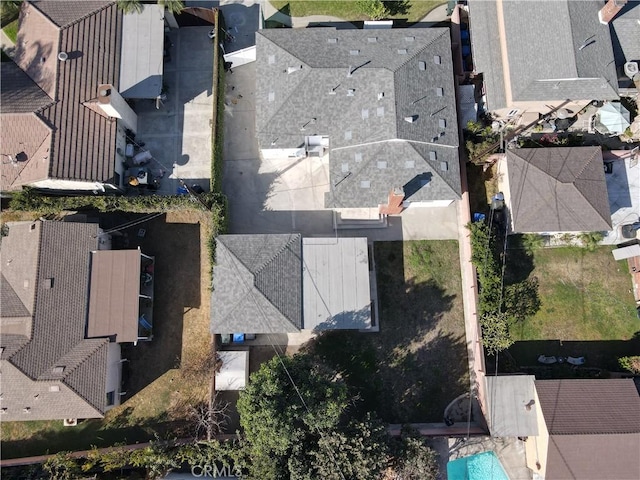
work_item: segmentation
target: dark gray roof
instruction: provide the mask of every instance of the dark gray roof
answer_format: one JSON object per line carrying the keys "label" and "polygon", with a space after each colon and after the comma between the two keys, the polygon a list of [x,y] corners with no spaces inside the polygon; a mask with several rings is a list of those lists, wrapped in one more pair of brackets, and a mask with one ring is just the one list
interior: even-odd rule
{"label": "dark gray roof", "polygon": [[[459,142],[449,29],[345,30],[320,28],[299,30],[280,29],[264,30],[257,33],[257,102],[256,125],[261,148],[295,148],[303,146],[307,135],[329,136],[331,183],[332,191],[338,183],[343,191],[353,189],[356,193],[342,197],[336,190],[335,200],[329,194],[326,205],[349,207],[375,207],[385,202],[391,189],[411,181],[415,176],[414,172],[389,168],[379,175],[380,179],[365,194],[355,187],[365,180],[354,171],[346,178],[342,171],[343,157],[355,154],[349,151],[357,146],[381,142],[372,149],[381,149],[393,158],[377,160],[392,163],[399,155],[392,152],[400,140],[436,148],[451,147],[447,157],[449,164],[444,180],[450,188],[422,194],[430,200],[453,199],[460,197],[460,185],[457,147]],[[420,155],[425,148],[417,147],[410,155]]]}
{"label": "dark gray roof", "polygon": [[[513,101],[538,101],[595,99],[604,100],[617,98],[617,78],[609,27],[599,22],[598,13],[603,4],[599,1],[587,0],[578,2],[569,0],[547,1],[515,0],[503,0],[502,5],[509,73]],[[503,65],[498,32],[498,13],[494,1],[469,2],[475,70],[485,75],[489,110],[507,107],[504,89]]]}
{"label": "dark gray roof", "polygon": [[534,382],[547,428],[550,434],[547,460],[546,479],[614,480],[640,478],[640,462],[637,457],[640,447],[640,397],[632,379],[574,379],[570,380],[541,380]]}
{"label": "dark gray roof", "polygon": [[24,72],[12,61],[9,61],[0,63],[0,113],[24,113],[35,112],[52,103],[52,99]]}
{"label": "dark gray roof", "polygon": [[601,147],[560,147],[558,148],[508,149],[506,157],[509,190],[508,195],[514,232],[544,232],[565,231],[569,232],[592,231],[606,231],[611,229],[611,221],[606,182],[604,176]]}
{"label": "dark gray roof", "polygon": [[640,433],[640,397],[632,379],[570,379],[568,380],[536,380],[535,385],[547,428],[551,435],[608,434]]}
{"label": "dark gray roof", "polygon": [[84,0],[80,1],[76,0],[67,1],[63,0],[51,0],[35,1],[33,0],[29,2],[35,6],[55,24],[59,27],[65,27],[86,17],[92,14],[98,10],[106,7],[114,3],[113,1],[96,1]]}
{"label": "dark gray roof", "polygon": [[302,257],[301,236],[297,234],[285,234],[283,235],[222,235],[216,238],[216,264],[213,271],[213,289],[211,305],[211,328],[213,333],[279,333],[299,331],[302,326]]}
{"label": "dark gray roof", "polygon": [[639,26],[640,18],[640,1],[636,0],[628,2],[610,23],[614,53],[616,58],[616,64],[620,66],[627,62],[633,61],[640,62],[640,30]]}
{"label": "dark gray roof", "polygon": [[[36,277],[29,280],[35,284],[36,293],[31,338],[28,342],[18,336],[2,336],[2,346],[25,345],[20,348],[12,348],[12,354],[2,357],[17,369],[10,389],[4,391],[4,397],[12,407],[6,418],[20,420],[50,418],[67,418],[97,416],[104,412],[106,400],[105,386],[107,339],[85,339],[90,265],[90,251],[98,249],[98,224],[55,222],[42,222],[40,226],[38,267]],[[47,411],[47,402],[41,402],[36,405],[24,405],[31,398],[18,398],[22,395],[35,395],[48,386],[38,382],[57,382],[64,386],[67,394],[55,397],[61,404]],[[33,411],[23,418],[21,407],[29,406]],[[64,367],[63,372],[56,372],[53,367]],[[9,237],[14,229],[10,228]]]}
{"label": "dark gray roof", "polygon": [[0,273],[0,289],[1,299],[0,304],[2,307],[2,317],[21,317],[30,316],[30,312],[17,294],[12,285],[8,282],[3,273]]}

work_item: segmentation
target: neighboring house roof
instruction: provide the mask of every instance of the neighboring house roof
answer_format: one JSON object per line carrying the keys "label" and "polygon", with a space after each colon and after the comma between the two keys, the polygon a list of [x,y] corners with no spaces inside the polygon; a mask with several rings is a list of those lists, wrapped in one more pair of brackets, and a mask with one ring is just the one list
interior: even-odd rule
{"label": "neighboring house roof", "polygon": [[12,61],[7,61],[2,63],[2,68],[0,68],[1,85],[0,94],[0,113],[4,114],[11,113],[32,113],[38,111],[54,101],[17,65]]}
{"label": "neighboring house roof", "polygon": [[303,258],[303,325],[306,330],[363,329],[371,328],[371,295],[369,277],[369,260],[367,238],[303,238]]}
{"label": "neighboring house roof", "polygon": [[538,380],[535,384],[546,425],[550,435],[547,461],[546,478],[551,479],[640,479],[640,463],[637,458],[640,447],[640,397],[632,379],[573,379],[569,380]]}
{"label": "neighboring house roof", "polygon": [[[458,130],[449,29],[345,30],[319,28],[300,30],[272,29],[256,33],[257,55],[257,94],[256,127],[261,149],[304,147],[306,136],[329,136],[330,191],[325,200],[326,207],[375,207],[386,202],[390,189],[401,187],[422,176],[437,178],[438,187],[414,192],[414,202],[459,198],[461,193],[458,159]],[[414,161],[405,160],[403,155],[410,155]]]}
{"label": "neighboring house roof", "polygon": [[141,254],[139,248],[129,250],[100,250],[91,252],[91,275],[89,289],[89,302],[87,326],[87,338],[115,336],[115,341],[120,343],[127,342],[136,342],[138,338],[138,326],[141,265]]}
{"label": "neighboring house roof", "polygon": [[604,176],[602,153],[600,147],[560,147],[556,148],[524,148],[507,150],[506,159],[509,191],[508,196],[513,232],[543,232],[566,231],[570,232],[593,231],[607,231],[611,229],[611,219],[606,182]]}
{"label": "neighboring house roof", "polygon": [[[599,23],[598,13],[604,3],[600,1],[586,0],[578,2],[570,0],[545,1],[517,0],[501,0],[499,9],[497,1],[480,1],[468,2],[475,70],[483,75],[486,88],[488,108],[492,110],[509,107],[506,90],[510,84],[512,100],[516,101],[603,100],[617,99],[618,83],[609,26]],[[505,61],[503,48],[506,48],[506,67]],[[500,36],[504,25],[504,39]],[[503,76],[506,69],[508,77]]]}
{"label": "neighboring house roof", "polygon": [[302,243],[300,234],[284,234],[280,235],[221,235],[216,238],[216,262],[213,272],[213,289],[211,307],[211,328],[214,333],[282,333],[299,331],[302,325]]}
{"label": "neighboring house roof", "polygon": [[640,18],[640,2],[636,0],[634,1],[629,1],[618,13],[610,23],[611,27],[611,32],[614,54],[616,58],[616,64],[620,66],[627,62],[635,61],[640,63],[640,30],[639,26]]}
{"label": "neighboring house roof", "polygon": [[[106,405],[105,379],[108,339],[85,339],[90,251],[98,248],[98,226],[94,224],[56,222],[35,222],[33,230],[29,222],[9,224],[9,235],[3,238],[1,248],[3,263],[22,258],[27,260],[20,268],[3,270],[3,276],[21,299],[24,308],[31,313],[29,332],[25,335],[5,331],[5,317],[3,312],[2,352],[3,376],[2,388],[4,420],[32,420],[66,418],[86,418],[102,416]],[[57,391],[49,390],[57,386]]]}
{"label": "neighboring house roof", "polygon": [[[98,182],[113,181],[115,176],[117,123],[92,108],[92,101],[97,97],[99,84],[108,83],[118,87],[119,75],[122,15],[114,2],[43,1],[39,2],[24,2],[21,11],[17,45],[14,60],[54,102],[46,108],[41,108],[41,102],[35,102],[33,86],[29,88],[31,102],[38,103],[37,116],[52,132],[50,136],[42,139],[42,149],[32,152],[26,163],[37,165],[38,173],[30,175],[27,180],[41,180],[40,171],[45,165],[47,169],[45,178]],[[27,128],[21,132],[10,132],[13,143],[22,143],[34,136]],[[64,62],[57,60],[58,52],[66,52],[70,58]],[[15,188],[29,181],[15,181],[3,188]],[[7,121],[3,111],[3,124]]]}

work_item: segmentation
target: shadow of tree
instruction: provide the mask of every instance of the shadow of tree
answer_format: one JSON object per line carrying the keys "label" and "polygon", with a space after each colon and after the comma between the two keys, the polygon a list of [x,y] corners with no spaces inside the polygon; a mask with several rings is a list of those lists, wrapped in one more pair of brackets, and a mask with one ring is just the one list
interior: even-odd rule
{"label": "shadow of tree", "polygon": [[508,239],[506,254],[505,285],[512,285],[526,280],[533,271],[535,266],[534,262],[534,258],[530,251],[526,249],[523,240],[523,235],[510,235]]}
{"label": "shadow of tree", "polygon": [[447,330],[442,318],[451,314],[456,298],[434,279],[420,281],[415,278],[405,280],[403,246],[401,242],[384,242],[383,247],[375,243],[379,297],[380,333],[367,333],[352,331],[326,331],[304,347],[303,351],[316,355],[342,374],[358,400],[353,407],[360,412],[376,411],[383,420],[391,423],[441,421],[444,409],[449,402],[469,389],[466,343],[463,330],[459,334]]}
{"label": "shadow of tree", "polygon": [[390,15],[408,14],[411,6],[409,0],[386,0],[382,2]]}

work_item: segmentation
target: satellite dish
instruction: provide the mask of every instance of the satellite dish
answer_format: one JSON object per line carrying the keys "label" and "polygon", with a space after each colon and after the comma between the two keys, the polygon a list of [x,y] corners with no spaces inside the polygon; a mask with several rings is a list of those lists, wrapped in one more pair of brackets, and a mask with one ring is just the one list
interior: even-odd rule
{"label": "satellite dish", "polygon": [[58,60],[62,61],[63,62],[69,59],[67,52],[61,51],[58,55]]}
{"label": "satellite dish", "polygon": [[558,119],[564,119],[569,118],[570,114],[568,110],[564,108],[561,108],[557,110],[556,115]]}

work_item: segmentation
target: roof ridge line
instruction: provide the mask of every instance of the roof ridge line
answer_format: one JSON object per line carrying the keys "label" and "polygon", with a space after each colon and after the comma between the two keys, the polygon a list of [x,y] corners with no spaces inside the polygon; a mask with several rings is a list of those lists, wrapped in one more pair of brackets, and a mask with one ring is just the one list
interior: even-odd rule
{"label": "roof ridge line", "polygon": [[400,63],[396,69],[392,70],[387,67],[382,67],[388,69],[394,74],[408,63],[414,59],[419,54],[428,48],[434,43],[438,40],[444,35],[449,32],[449,29],[444,29],[444,31],[439,35],[435,37],[429,42],[425,44],[419,49],[414,53],[407,58],[404,62]]}
{"label": "roof ridge line", "polygon": [[79,362],[72,368],[67,371],[65,370],[65,374],[59,380],[64,381],[68,376],[74,372],[88,360],[92,356],[101,348],[107,343],[110,343],[109,339],[105,337],[106,338],[84,338],[79,342],[72,347],[65,355],[80,345],[86,342],[100,341],[100,343],[96,342],[96,346]]}
{"label": "roof ridge line", "polygon": [[277,253],[262,265],[253,272],[254,280],[255,282],[255,276],[260,273],[278,257],[296,240],[299,238],[302,242],[302,235],[299,233],[291,233],[288,241],[282,245],[280,249],[278,249]]}

